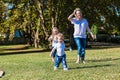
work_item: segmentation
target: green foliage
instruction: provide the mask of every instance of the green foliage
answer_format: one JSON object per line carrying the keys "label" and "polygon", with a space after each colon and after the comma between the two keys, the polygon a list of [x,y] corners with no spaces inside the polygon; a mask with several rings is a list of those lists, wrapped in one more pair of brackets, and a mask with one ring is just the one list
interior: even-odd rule
{"label": "green foliage", "polygon": [[91,32],[92,31],[94,35],[97,35],[98,31],[98,28],[97,24],[93,24],[91,28]]}
{"label": "green foliage", "polygon": [[3,34],[5,29],[4,28],[4,24],[3,24],[5,20],[5,11],[6,11],[4,3],[2,0],[0,0],[0,35],[2,32]]}
{"label": "green foliage", "polygon": [[[37,31],[35,30],[39,29],[39,35],[42,40],[44,39],[45,41],[46,36],[50,35],[52,27],[58,27],[60,32],[61,32],[66,35],[68,35],[68,29],[69,27],[67,18],[73,11],[76,7],[80,7],[83,13],[83,15],[88,21],[90,26],[94,26],[93,25],[95,22],[97,26],[93,29],[96,29],[96,30],[93,30],[94,34],[98,34],[97,33],[97,28],[99,29],[101,26],[105,28],[108,34],[116,33],[119,34],[120,30],[120,8],[120,0],[57,0],[34,0],[36,1],[30,0],[0,0],[0,31],[3,33],[10,31],[10,36],[8,36],[12,39],[14,37],[14,33],[15,29],[19,29],[25,32],[26,33],[30,32],[32,36],[33,31]],[[12,3],[13,5],[13,7],[11,9],[7,9],[7,7],[11,5]],[[5,6],[6,2],[8,4]],[[4,18],[8,17],[8,19],[6,19]],[[44,44],[45,43],[41,42],[42,43]],[[42,18],[41,16],[42,14]],[[42,12],[44,13],[41,13]]]}

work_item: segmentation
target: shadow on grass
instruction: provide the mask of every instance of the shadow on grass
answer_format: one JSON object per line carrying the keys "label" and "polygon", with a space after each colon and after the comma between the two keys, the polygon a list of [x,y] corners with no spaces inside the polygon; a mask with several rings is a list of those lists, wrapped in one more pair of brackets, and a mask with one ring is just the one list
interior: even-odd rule
{"label": "shadow on grass", "polygon": [[87,62],[100,62],[111,61],[120,60],[120,58],[114,58],[116,59],[110,58],[104,58],[106,59],[94,60],[87,60]]}
{"label": "shadow on grass", "polygon": [[[120,60],[120,58],[113,58],[115,59],[111,58],[105,58],[105,59],[93,60],[86,60],[87,63],[92,62],[102,62],[111,61]],[[75,59],[71,60],[73,61],[69,61],[68,59],[67,63],[73,63],[71,62],[77,60]]]}
{"label": "shadow on grass", "polygon": [[90,50],[97,49],[102,49],[115,48],[120,48],[120,44],[107,43],[99,42],[89,42],[88,45],[89,47],[86,49],[92,49]]}
{"label": "shadow on grass", "polygon": [[93,45],[85,49],[88,50],[96,50],[99,49],[97,50],[101,49],[105,49],[116,48],[120,48],[120,45],[112,46],[95,46]]}
{"label": "shadow on grass", "polygon": [[[98,65],[88,66],[77,67],[73,68],[69,68],[70,70],[75,69],[81,69],[88,68],[92,68],[105,67],[114,66],[116,64],[106,64],[102,65]],[[114,58],[116,59],[109,58],[105,58],[107,59],[94,60],[86,60],[86,62],[102,62],[111,61],[120,60],[120,58]],[[69,63],[69,62],[68,61],[68,63]]]}
{"label": "shadow on grass", "polygon": [[77,67],[73,68],[69,68],[70,70],[74,69],[78,69],[91,68],[97,68],[102,67],[106,67],[115,66],[112,64],[106,64],[104,65],[99,65],[87,66]]}
{"label": "shadow on grass", "polygon": [[0,56],[11,55],[24,54],[37,53],[50,51],[50,49],[46,49],[42,50],[28,50],[22,51],[10,52],[6,52],[0,53]]}
{"label": "shadow on grass", "polygon": [[[99,45],[98,46],[94,45],[89,45],[89,47],[86,47],[86,50],[96,50],[107,49],[116,48],[120,48],[120,45],[109,46]],[[77,48],[73,48],[72,50],[77,50]]]}

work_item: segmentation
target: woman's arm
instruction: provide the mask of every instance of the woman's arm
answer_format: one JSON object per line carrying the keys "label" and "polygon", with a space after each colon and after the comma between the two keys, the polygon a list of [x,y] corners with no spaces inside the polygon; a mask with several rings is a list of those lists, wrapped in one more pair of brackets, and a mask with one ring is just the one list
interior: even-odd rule
{"label": "woman's arm", "polygon": [[90,34],[94,41],[95,37],[91,31],[89,27],[90,26],[87,26],[87,30]]}
{"label": "woman's arm", "polygon": [[71,21],[72,21],[72,17],[74,16],[74,13],[73,13],[69,15],[68,20]]}
{"label": "woman's arm", "polygon": [[75,14],[76,10],[75,9],[73,13],[69,15],[68,20],[71,21],[72,21],[73,16],[75,16]]}

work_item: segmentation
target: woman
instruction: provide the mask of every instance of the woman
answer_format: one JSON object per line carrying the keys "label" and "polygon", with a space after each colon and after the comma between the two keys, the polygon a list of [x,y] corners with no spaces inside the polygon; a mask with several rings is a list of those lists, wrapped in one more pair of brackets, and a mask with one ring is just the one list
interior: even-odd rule
{"label": "woman", "polygon": [[[73,34],[75,42],[76,42],[78,53],[78,57],[76,63],[79,63],[81,58],[83,64],[84,62],[85,64],[85,55],[86,41],[86,30],[90,33],[93,39],[94,39],[94,36],[90,29],[88,25],[88,21],[84,18],[82,17],[82,13],[80,9],[81,8],[76,8],[72,14],[70,16],[69,14],[68,20],[71,21],[72,24],[74,24],[74,34]],[[74,16],[76,17],[73,17]]]}

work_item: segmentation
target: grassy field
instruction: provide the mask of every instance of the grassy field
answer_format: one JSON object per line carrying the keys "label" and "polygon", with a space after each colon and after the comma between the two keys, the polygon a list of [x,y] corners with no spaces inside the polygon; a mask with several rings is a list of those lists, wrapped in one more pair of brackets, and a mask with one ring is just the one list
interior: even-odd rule
{"label": "grassy field", "polygon": [[[46,52],[39,50],[23,50],[23,52],[20,50],[12,50],[6,49],[5,50],[6,46],[0,46],[0,69],[4,70],[6,73],[0,80],[120,80],[120,47],[115,47],[109,48],[111,47],[105,48],[107,47],[101,48],[95,48],[87,49],[86,52],[86,64],[81,64],[83,63],[77,64],[75,63],[77,54],[76,56],[77,51],[75,50],[71,51],[73,52],[67,51],[66,50],[67,58],[67,62],[69,70],[67,71],[63,71],[62,66],[61,64],[59,68],[59,69],[55,71],[53,69],[53,64],[50,57],[49,56],[50,51],[44,51]],[[9,47],[11,47],[10,45]],[[10,51],[10,55],[9,53]]]}

